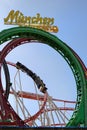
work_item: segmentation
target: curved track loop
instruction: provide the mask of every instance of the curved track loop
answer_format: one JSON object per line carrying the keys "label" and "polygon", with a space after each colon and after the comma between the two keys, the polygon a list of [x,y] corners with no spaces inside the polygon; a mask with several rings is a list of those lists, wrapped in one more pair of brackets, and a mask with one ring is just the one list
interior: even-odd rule
{"label": "curved track loop", "polygon": [[87,69],[85,65],[81,59],[78,55],[73,49],[69,47],[78,60],[82,66],[83,70],[84,70],[86,79],[87,79]]}
{"label": "curved track loop", "polygon": [[[62,41],[55,36],[51,34],[44,31],[33,28],[21,27],[15,27],[17,28],[6,29],[8,30],[3,30],[0,34],[0,42],[1,44],[7,41],[17,38],[23,38],[21,44],[24,44],[23,41],[32,40],[38,40],[38,42],[41,42],[50,46],[55,49],[58,53],[60,53],[67,62],[69,65],[74,75],[76,83],[77,89],[77,102],[75,110],[70,120],[67,125],[68,126],[79,126],[80,124],[84,124],[82,125],[87,126],[87,113],[86,108],[87,105],[85,105],[87,101],[87,92],[86,94],[87,88],[87,81],[85,77],[85,73],[83,67],[81,63],[78,59],[74,54],[72,50]],[[2,53],[0,59],[0,67],[2,64],[2,62],[8,52],[9,53],[14,47],[18,46],[18,44],[20,44],[20,42],[17,41],[19,40],[14,40],[14,43],[12,43],[16,45],[11,45],[11,43],[6,46],[2,51]],[[8,48],[7,51],[6,53],[6,48]],[[16,42],[17,44],[15,44]],[[9,48],[9,52],[8,50]]]}
{"label": "curved track loop", "polygon": [[[1,80],[2,77],[0,73],[0,108],[1,106],[0,113],[0,126],[5,126],[6,124],[6,126],[10,125],[15,126],[25,126],[23,121],[17,116],[19,115],[16,115],[16,114],[10,106],[9,102],[8,101],[9,94],[10,88],[11,85],[9,72],[7,64],[5,60],[4,59],[2,65],[5,77],[6,83],[5,88],[5,92],[1,86],[3,86]],[[11,120],[13,117],[14,119],[14,120],[12,123]]]}
{"label": "curved track loop", "polygon": [[[45,104],[45,106],[43,102],[44,102],[44,95],[39,94],[36,92],[37,93],[32,93],[24,91],[21,90],[21,91],[16,92],[16,98],[18,95],[18,99],[20,97],[21,99],[21,96],[24,100],[24,98],[29,99],[37,100],[39,106],[39,110],[38,115],[36,113],[35,115],[31,117],[29,115],[29,119],[25,120],[27,119],[25,117],[24,121],[31,126],[34,126],[35,128],[35,124],[37,127],[39,123],[39,126],[65,126],[67,121],[68,119],[69,121],[69,117],[67,117],[67,114],[71,114],[67,112],[74,111],[74,108],[72,107],[65,107],[65,103],[69,103],[72,104],[70,103],[76,104],[76,102],[72,101],[67,101],[63,100],[55,99],[50,96],[47,96],[47,100]],[[22,64],[18,62],[16,63],[18,64],[15,64],[11,62],[8,62],[6,63],[12,66],[17,68],[17,69],[22,71],[28,75],[35,81],[36,81],[37,85],[38,86],[44,86],[44,87],[41,87],[44,89],[40,89],[43,90],[45,89],[43,88],[45,88],[46,91],[46,87],[45,87],[43,81],[34,73],[29,69],[27,68]],[[59,102],[57,103],[61,102],[62,103],[62,107],[57,107],[54,101]],[[10,94],[14,94],[14,92],[10,91]],[[41,91],[43,92],[45,91],[43,91]],[[44,107],[42,106],[44,105]],[[39,90],[39,87],[38,88]]]}
{"label": "curved track loop", "polygon": [[44,83],[43,82],[40,78],[39,76],[38,76],[29,69],[19,62],[17,62],[16,65],[17,68],[27,73],[27,75],[29,75],[34,81],[37,85],[38,88],[41,92],[46,93],[47,88],[46,88]]}
{"label": "curved track loop", "polygon": [[10,76],[7,64],[5,60],[3,62],[3,68],[5,76],[6,83],[5,87],[6,85],[4,96],[5,94],[6,99],[8,99],[9,95],[10,87],[11,83],[10,80]]}
{"label": "curved track loop", "polygon": [[[33,79],[37,86],[39,90],[43,93],[44,93],[44,96],[43,101],[44,101],[41,107],[36,114],[24,120],[25,123],[28,123],[35,120],[37,117],[38,119],[39,114],[40,115],[44,108],[47,100],[47,97],[48,95],[46,90],[48,89],[45,87],[45,85],[42,80],[41,80],[39,76],[38,76],[29,69],[22,64],[18,62],[16,64],[16,68],[24,72]],[[21,95],[22,95],[22,94],[21,93]]]}
{"label": "curved track loop", "polygon": [[[33,122],[37,117],[38,119],[39,114],[40,115],[44,108],[47,100],[47,95],[48,95],[46,91],[47,89],[45,86],[45,85],[42,80],[41,80],[39,76],[38,76],[26,67],[22,64],[18,62],[15,64],[10,64],[12,65],[18,69],[24,72],[28,75],[34,80],[37,85],[38,88],[43,94],[44,92],[43,103],[41,107],[38,111],[39,112],[35,112],[37,113],[32,116],[28,118],[27,118],[24,120],[23,121],[24,124],[20,124],[24,126],[25,124],[25,127],[27,123],[28,125],[32,123],[30,122]],[[6,105],[6,110],[7,108],[6,112],[6,120],[5,118],[5,117],[3,117],[2,118],[2,123],[0,125],[10,125],[10,126],[13,125],[15,126],[16,125],[17,127],[19,123],[19,126],[20,126],[19,122],[20,120],[21,119],[17,120],[17,122],[18,124],[15,123],[14,124],[14,120],[13,121],[11,117],[8,118],[7,114],[7,110],[8,111],[10,111],[10,112],[13,117],[13,120],[14,118],[15,111],[14,113],[14,110],[12,114],[11,111],[11,110],[8,110],[12,107],[11,106],[7,107]],[[5,102],[7,105],[8,101],[7,100],[7,104],[4,98],[2,96],[4,103],[3,101],[3,105],[2,105],[4,108],[5,110]],[[4,121],[5,119],[7,123],[5,124],[4,124],[3,120]],[[8,95],[10,93],[10,89],[8,89]],[[2,63],[6,64],[7,67],[7,65],[5,61]],[[22,94],[20,93],[21,96],[20,97],[22,97]],[[7,88],[9,87],[7,86],[6,86]],[[12,93],[11,91],[12,95],[14,92]],[[19,92],[18,95],[19,96]],[[11,123],[10,121],[11,119]]]}
{"label": "curved track loop", "polygon": [[[0,114],[0,126],[25,126],[26,128],[26,125],[24,123],[14,111],[10,105],[6,98],[3,94],[3,90],[1,91],[0,89],[0,105],[1,109]],[[2,86],[1,79],[0,80],[0,88]]]}

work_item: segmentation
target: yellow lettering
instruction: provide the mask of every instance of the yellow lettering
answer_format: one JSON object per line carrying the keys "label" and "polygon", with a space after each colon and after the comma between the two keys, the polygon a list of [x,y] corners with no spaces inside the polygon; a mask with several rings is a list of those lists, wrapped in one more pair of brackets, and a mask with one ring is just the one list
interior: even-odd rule
{"label": "yellow lettering", "polygon": [[4,22],[7,23],[8,21],[11,25],[12,22],[17,23],[17,19],[19,14],[19,11],[14,12],[14,10],[10,11],[10,12],[6,18],[4,18]]}
{"label": "yellow lettering", "polygon": [[42,16],[41,18],[39,12],[37,15],[37,24],[42,24],[42,19],[43,21]]}
{"label": "yellow lettering", "polygon": [[57,33],[59,31],[57,26],[54,26],[53,31],[55,33]]}
{"label": "yellow lettering", "polygon": [[43,24],[47,24],[47,19],[49,18],[46,17],[44,18],[43,19]]}
{"label": "yellow lettering", "polygon": [[17,24],[23,22],[24,18],[24,16],[21,12],[19,16],[17,16],[16,24],[17,22]]}
{"label": "yellow lettering", "polygon": [[49,31],[49,26],[43,26],[43,30]]}
{"label": "yellow lettering", "polygon": [[56,32],[54,33],[58,32],[58,27],[56,26],[50,26],[54,24],[54,18],[50,18],[46,17],[42,18],[38,12],[36,15],[36,17],[29,17],[31,16],[28,17],[23,15],[21,12],[17,11],[16,12],[13,10],[11,10],[6,18],[4,18],[4,23],[7,24],[13,24],[21,26],[32,27],[44,30],[50,32]]}
{"label": "yellow lettering", "polygon": [[56,33],[58,32],[58,27],[56,26],[51,26],[50,31]]}
{"label": "yellow lettering", "polygon": [[30,25],[31,21],[31,17],[26,17],[26,23]]}
{"label": "yellow lettering", "polygon": [[47,20],[47,24],[50,25],[52,25],[54,22],[54,18],[50,19],[52,18],[48,18]]}
{"label": "yellow lettering", "polygon": [[36,17],[32,17],[32,24],[37,24],[37,18]]}

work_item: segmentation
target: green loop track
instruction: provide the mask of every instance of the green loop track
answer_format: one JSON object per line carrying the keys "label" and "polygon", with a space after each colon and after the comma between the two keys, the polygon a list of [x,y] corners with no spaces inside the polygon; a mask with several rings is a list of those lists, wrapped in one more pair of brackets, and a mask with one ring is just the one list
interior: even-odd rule
{"label": "green loop track", "polygon": [[67,123],[66,127],[78,126],[83,125],[83,126],[87,126],[87,110],[86,112],[87,106],[87,79],[86,74],[84,70],[82,65],[78,59],[74,54],[72,50],[67,44],[62,41],[57,37],[52,34],[49,33],[35,28],[19,27],[14,27],[16,28],[12,28],[4,30],[1,32],[0,33],[0,44],[2,44],[7,41],[12,40],[16,38],[28,38],[32,39],[37,40],[40,42],[41,42],[50,46],[63,56],[63,57],[66,61],[70,67],[72,71],[75,78],[77,88],[77,102],[75,107],[75,111],[74,111],[72,116],[68,123]]}

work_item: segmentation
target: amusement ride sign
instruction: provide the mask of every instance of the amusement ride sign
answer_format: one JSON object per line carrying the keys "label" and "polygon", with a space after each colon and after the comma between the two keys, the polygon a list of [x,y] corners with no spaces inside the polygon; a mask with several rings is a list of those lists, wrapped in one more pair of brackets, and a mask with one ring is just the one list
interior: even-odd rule
{"label": "amusement ride sign", "polygon": [[25,27],[31,27],[40,29],[44,30],[48,32],[52,32],[57,33],[58,31],[58,27],[53,25],[54,23],[54,18],[44,17],[43,19],[38,12],[36,15],[37,16],[32,17],[28,16],[24,16],[20,11],[17,11],[11,10],[6,18],[4,18],[4,24],[17,25]]}

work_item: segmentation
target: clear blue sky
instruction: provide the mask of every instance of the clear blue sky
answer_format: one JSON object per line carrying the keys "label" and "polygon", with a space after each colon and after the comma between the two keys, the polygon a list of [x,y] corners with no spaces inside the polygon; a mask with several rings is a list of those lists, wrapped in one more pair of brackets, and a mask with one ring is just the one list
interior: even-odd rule
{"label": "clear blue sky", "polygon": [[[52,35],[55,35],[60,39],[66,43],[77,52],[77,53],[81,58],[85,64],[86,66],[87,64],[87,14],[87,0],[43,0],[45,1],[39,0],[20,0],[22,1],[16,0],[3,0],[0,5],[0,32],[4,29],[14,27],[10,25],[11,26],[4,25],[4,21],[3,19],[7,16],[10,11],[11,10],[20,11],[26,16],[35,16],[38,12],[43,17],[50,17],[55,19],[54,25],[58,26],[59,30],[59,32]],[[14,53],[9,56],[8,59],[9,61],[16,62],[19,60],[25,64],[26,62],[27,67],[28,67],[39,75],[43,80],[46,84],[48,89],[49,94],[53,96],[54,97],[62,99],[67,99],[74,100],[76,96],[76,86],[73,75],[70,68],[69,67],[63,58],[55,51],[51,48],[47,46],[41,45],[36,45],[32,44],[34,45],[30,45],[28,52],[27,51],[23,54],[24,49],[27,50],[27,47],[21,49],[23,50],[18,51],[15,49]]]}

